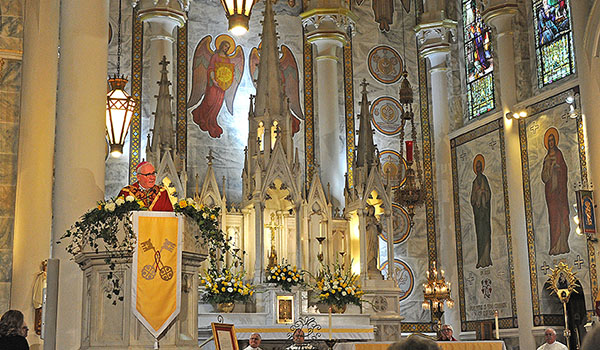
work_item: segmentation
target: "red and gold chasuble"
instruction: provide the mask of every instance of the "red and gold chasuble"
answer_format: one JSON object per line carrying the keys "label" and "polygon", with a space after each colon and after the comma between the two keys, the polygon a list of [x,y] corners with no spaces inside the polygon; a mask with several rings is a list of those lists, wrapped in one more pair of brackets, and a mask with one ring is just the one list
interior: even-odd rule
{"label": "red and gold chasuble", "polygon": [[173,213],[139,211],[133,213],[133,229],[137,236],[137,243],[134,250],[132,269],[132,312],[151,334],[157,339],[179,314],[181,301],[181,283],[183,235],[182,233],[183,223],[182,217]]}
{"label": "red and gold chasuble", "polygon": [[152,211],[173,211],[173,207],[169,198],[168,191],[164,187],[156,185],[147,190],[143,190],[140,186],[138,181],[133,184],[125,187],[120,191],[119,196],[125,197],[130,195],[143,202],[145,207]]}

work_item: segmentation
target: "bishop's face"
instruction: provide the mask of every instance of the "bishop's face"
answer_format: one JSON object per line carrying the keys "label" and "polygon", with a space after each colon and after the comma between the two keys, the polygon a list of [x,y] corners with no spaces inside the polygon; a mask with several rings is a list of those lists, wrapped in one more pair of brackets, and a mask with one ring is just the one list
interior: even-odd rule
{"label": "bishop's face", "polygon": [[154,166],[148,163],[140,167],[137,174],[137,178],[141,187],[148,189],[152,188],[155,184],[156,178],[156,172]]}

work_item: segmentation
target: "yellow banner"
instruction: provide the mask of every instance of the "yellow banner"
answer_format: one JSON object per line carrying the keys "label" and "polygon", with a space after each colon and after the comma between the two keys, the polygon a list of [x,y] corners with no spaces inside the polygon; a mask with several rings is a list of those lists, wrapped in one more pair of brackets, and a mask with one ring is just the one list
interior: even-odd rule
{"label": "yellow banner", "polygon": [[134,228],[138,238],[134,259],[132,288],[134,313],[156,339],[179,313],[180,297],[181,263],[180,221],[178,217],[171,213],[163,213],[143,212],[134,214]]}

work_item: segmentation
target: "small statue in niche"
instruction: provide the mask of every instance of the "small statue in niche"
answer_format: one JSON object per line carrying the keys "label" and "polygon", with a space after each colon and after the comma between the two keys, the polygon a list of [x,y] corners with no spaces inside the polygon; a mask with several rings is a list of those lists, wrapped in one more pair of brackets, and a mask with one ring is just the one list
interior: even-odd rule
{"label": "small statue in niche", "polygon": [[366,244],[367,242],[367,273],[370,279],[383,279],[377,263],[379,252],[378,238],[382,231],[382,228],[380,223],[375,215],[375,207],[371,205],[368,205],[365,210]]}

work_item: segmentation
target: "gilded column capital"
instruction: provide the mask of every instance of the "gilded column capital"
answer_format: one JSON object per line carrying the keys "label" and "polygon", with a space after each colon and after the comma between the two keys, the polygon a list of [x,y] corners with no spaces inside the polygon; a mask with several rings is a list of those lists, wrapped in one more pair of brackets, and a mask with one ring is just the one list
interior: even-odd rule
{"label": "gilded column capital", "polygon": [[138,8],[137,15],[141,21],[156,22],[166,22],[165,24],[175,25],[182,27],[187,21],[187,12],[189,9],[190,0],[131,0],[132,6]]}
{"label": "gilded column capital", "polygon": [[314,8],[300,14],[302,20],[302,24],[307,34],[307,41],[313,43],[319,40],[332,40],[339,41],[343,46],[349,38],[348,28],[353,29],[358,18],[351,10],[341,7],[336,8]]}
{"label": "gilded column capital", "polygon": [[[430,14],[425,13],[422,18],[422,22],[415,27],[416,36],[417,36],[419,52],[422,57],[427,57],[437,53],[443,53],[445,54],[450,52],[450,45],[456,36],[457,21],[445,18],[443,11],[440,11],[439,16],[436,18]],[[431,19],[428,21],[423,21],[427,19]]]}

